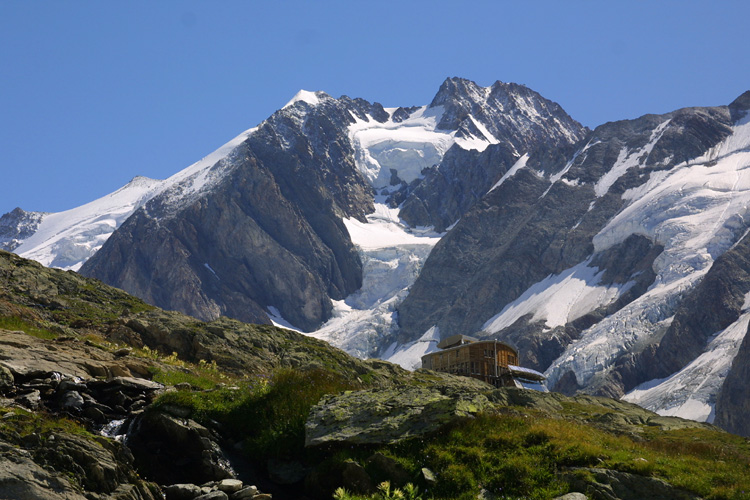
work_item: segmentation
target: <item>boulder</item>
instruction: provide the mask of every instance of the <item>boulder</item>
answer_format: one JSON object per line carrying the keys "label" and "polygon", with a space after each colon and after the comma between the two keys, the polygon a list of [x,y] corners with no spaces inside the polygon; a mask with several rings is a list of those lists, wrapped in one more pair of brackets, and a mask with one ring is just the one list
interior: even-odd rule
{"label": "boulder", "polygon": [[41,398],[40,391],[36,390],[32,390],[32,391],[17,397],[16,402],[21,405],[33,410],[38,409],[41,403]]}
{"label": "boulder", "polygon": [[87,500],[84,496],[75,490],[70,483],[63,475],[52,472],[41,467],[29,458],[28,454],[22,450],[6,444],[0,443],[0,497],[17,500],[35,500],[39,499],[52,500]]}
{"label": "boulder", "polygon": [[591,498],[598,500],[699,500],[699,496],[686,491],[677,489],[665,481],[657,478],[649,477],[613,470],[597,468],[573,468],[561,474],[561,478],[570,484],[573,489],[586,492]]}
{"label": "boulder", "polygon": [[258,494],[258,490],[256,486],[248,486],[230,495],[230,500],[250,500],[255,498]]}
{"label": "boulder", "polygon": [[84,400],[80,393],[76,391],[71,390],[63,394],[60,399],[60,404],[61,408],[68,410],[80,410],[84,404]]}
{"label": "boulder", "polygon": [[367,444],[393,443],[405,439],[430,433],[457,419],[471,416],[492,406],[485,395],[480,393],[464,392],[445,394],[435,387],[407,387],[403,388],[389,388],[350,392],[325,397],[311,410],[306,425],[306,446],[315,446],[334,443]]}
{"label": "boulder", "polygon": [[14,378],[12,373],[9,369],[2,365],[0,365],[0,394],[6,394],[12,391],[14,387]]}
{"label": "boulder", "polygon": [[202,493],[201,488],[194,484],[186,483],[184,484],[175,484],[164,487],[163,489],[166,496],[166,500],[192,500],[201,495]]}
{"label": "boulder", "polygon": [[223,479],[216,485],[219,490],[229,494],[235,493],[243,488],[243,482],[239,480],[235,479]]}
{"label": "boulder", "polygon": [[52,434],[48,437],[44,446],[37,451],[37,455],[43,458],[44,462],[58,470],[63,471],[77,478],[85,489],[97,492],[110,493],[116,490],[119,484],[128,481],[128,470],[120,465],[125,456],[118,457],[119,446],[105,440],[101,443],[79,435],[60,432]]}
{"label": "boulder", "polygon": [[228,495],[224,492],[219,490],[216,490],[199,496],[194,499],[197,500],[227,500],[229,499]]}
{"label": "boulder", "polygon": [[192,420],[179,418],[153,409],[138,415],[131,424],[126,439],[126,443],[132,451],[140,470],[151,479],[163,484],[198,483],[233,478],[234,474],[211,431]]}

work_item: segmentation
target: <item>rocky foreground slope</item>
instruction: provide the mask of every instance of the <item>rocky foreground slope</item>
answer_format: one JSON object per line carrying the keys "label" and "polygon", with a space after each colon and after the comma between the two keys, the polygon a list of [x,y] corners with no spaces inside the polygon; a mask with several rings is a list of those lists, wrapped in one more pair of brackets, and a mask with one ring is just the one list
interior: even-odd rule
{"label": "rocky foreground slope", "polygon": [[339,487],[338,498],[370,498],[381,481],[423,498],[555,497],[574,490],[596,498],[740,498],[748,485],[749,442],[705,424],[661,416],[628,403],[589,396],[569,397],[523,390],[495,389],[475,380],[420,370],[412,373],[384,361],[356,359],[320,341],[286,330],[223,319],[205,323],[178,313],[167,313],[99,282],[0,252],[0,499],[92,500],[211,499],[330,498]]}

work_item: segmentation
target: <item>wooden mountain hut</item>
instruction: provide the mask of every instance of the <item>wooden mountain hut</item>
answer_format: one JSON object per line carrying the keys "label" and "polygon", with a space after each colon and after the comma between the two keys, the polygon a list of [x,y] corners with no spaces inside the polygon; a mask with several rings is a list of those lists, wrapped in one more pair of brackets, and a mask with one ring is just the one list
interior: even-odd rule
{"label": "wooden mountain hut", "polygon": [[473,337],[462,335],[455,335],[442,340],[437,346],[440,350],[422,356],[422,368],[476,378],[497,387],[518,387],[516,377],[520,376],[525,379],[531,379],[540,382],[544,380],[544,376],[536,371],[519,367],[519,357],[518,352],[512,345],[496,340],[489,340],[481,341]]}

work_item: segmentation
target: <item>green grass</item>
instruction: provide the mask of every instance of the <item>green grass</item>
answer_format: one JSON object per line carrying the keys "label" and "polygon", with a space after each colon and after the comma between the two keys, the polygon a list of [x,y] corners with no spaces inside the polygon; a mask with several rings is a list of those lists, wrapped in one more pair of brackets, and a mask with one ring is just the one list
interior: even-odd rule
{"label": "green grass", "polygon": [[50,340],[57,338],[57,334],[46,329],[40,328],[35,326],[31,323],[16,316],[0,316],[0,329],[22,331],[29,335],[43,339]]}
{"label": "green grass", "polygon": [[[214,360],[210,364],[202,360],[197,364],[186,362],[178,359],[177,354],[174,353],[169,356],[156,358],[162,363],[160,367],[155,366],[150,369],[152,376],[152,380],[167,385],[176,385],[182,383],[188,383],[194,388],[206,390],[215,388],[219,384],[223,384],[236,381],[221,371]],[[156,352],[151,350],[150,353]]]}
{"label": "green grass", "polygon": [[77,422],[68,418],[50,415],[43,412],[32,412],[17,407],[11,408],[0,406],[0,435],[4,436],[13,442],[35,433],[44,441],[52,432],[61,432],[89,437],[94,437],[84,426]]}
{"label": "green grass", "polygon": [[302,371],[280,369],[268,377],[260,375],[231,387],[226,387],[206,392],[179,391],[165,394],[157,400],[156,407],[171,404],[192,409],[192,418],[204,423],[213,420],[220,423],[234,437],[243,440],[248,450],[252,450],[252,455],[266,458],[299,458],[304,456],[304,423],[311,408],[324,395],[359,388],[340,375],[321,369]]}
{"label": "green grass", "polygon": [[[474,499],[482,489],[500,498],[550,499],[568,492],[568,486],[557,474],[571,467],[597,467],[664,479],[675,487],[691,491],[707,499],[750,499],[750,443],[746,439],[721,432],[702,429],[686,429],[671,431],[654,431],[647,429],[642,440],[612,433],[579,423],[536,415],[524,409],[517,410],[527,414],[483,414],[474,419],[458,423],[429,438],[405,441],[394,445],[381,447],[379,451],[395,459],[415,478],[424,466],[436,474],[439,483],[432,487],[419,483],[435,499]],[[347,449],[339,452],[336,460],[354,459],[362,463],[374,450]],[[376,496],[350,498],[380,498]]]}
{"label": "green grass", "polygon": [[343,488],[339,488],[334,492],[333,499],[336,500],[422,500],[423,496],[420,493],[418,488],[411,483],[406,484],[403,488],[392,488],[390,482],[385,481],[379,485],[377,493],[369,496],[357,495],[350,492]]}

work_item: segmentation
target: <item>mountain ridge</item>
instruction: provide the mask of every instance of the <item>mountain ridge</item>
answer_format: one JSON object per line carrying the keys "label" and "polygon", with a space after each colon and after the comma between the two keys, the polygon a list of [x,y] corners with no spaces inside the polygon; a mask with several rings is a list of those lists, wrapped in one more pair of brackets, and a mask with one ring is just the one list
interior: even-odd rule
{"label": "mountain ridge", "polygon": [[[529,364],[547,372],[551,386],[566,393],[590,392],[637,400],[657,412],[707,420],[733,412],[734,399],[722,396],[723,380],[736,380],[731,363],[742,366],[745,316],[735,283],[727,286],[735,312],[717,322],[709,314],[696,318],[700,335],[692,336],[676,312],[700,295],[701,284],[719,272],[723,254],[745,247],[737,244],[748,227],[746,212],[750,92],[744,93],[727,106],[685,108],[668,113],[606,123],[590,131],[568,116],[560,106],[521,85],[498,82],[486,88],[461,78],[447,78],[428,106],[389,108],[360,99],[303,91],[267,120],[174,177],[165,187],[97,234],[102,249],[82,241],[92,256],[80,269],[169,309],[178,309],[207,320],[223,315],[256,322],[282,321],[364,357],[380,355],[412,367],[443,337],[458,332],[511,341],[522,347]],[[20,229],[9,222],[7,241],[19,242]],[[690,380],[705,372],[711,381],[698,387]],[[692,337],[690,350],[674,352]],[[662,371],[652,369],[655,359],[663,361]],[[720,315],[721,303],[706,307]]]}

